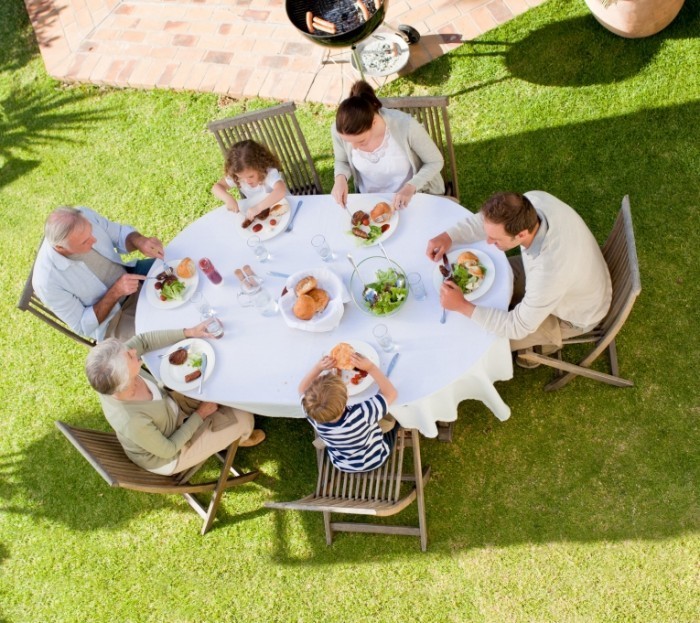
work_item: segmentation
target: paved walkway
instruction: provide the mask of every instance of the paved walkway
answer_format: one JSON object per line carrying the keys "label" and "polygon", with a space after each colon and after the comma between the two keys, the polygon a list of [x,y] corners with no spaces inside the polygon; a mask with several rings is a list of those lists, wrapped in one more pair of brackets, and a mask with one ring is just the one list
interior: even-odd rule
{"label": "paved walkway", "polygon": [[[359,77],[349,63],[349,49],[327,48],[312,43],[293,27],[286,16],[284,0],[25,0],[47,70],[59,80],[142,88],[165,88],[217,93],[235,98],[258,96],[281,100],[308,101],[336,104],[347,95],[350,84]],[[385,24],[376,32],[394,32],[399,24],[409,24],[421,32],[421,42],[410,47],[410,59],[399,75],[407,73],[546,0],[390,0]],[[398,76],[394,74],[386,78],[372,79],[377,87]]]}

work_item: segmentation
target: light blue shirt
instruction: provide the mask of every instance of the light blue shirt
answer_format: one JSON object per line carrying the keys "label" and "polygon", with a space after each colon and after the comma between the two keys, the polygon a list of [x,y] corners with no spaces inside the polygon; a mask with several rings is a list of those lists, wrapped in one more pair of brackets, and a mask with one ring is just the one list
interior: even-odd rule
{"label": "light blue shirt", "polygon": [[[55,250],[45,239],[39,250],[34,267],[32,284],[36,293],[43,302],[75,332],[99,340],[103,339],[109,322],[118,312],[120,308],[119,303],[115,304],[105,320],[100,325],[94,312],[93,305],[103,298],[108,288],[92,273],[84,262],[66,258]],[[126,248],[126,237],[136,230],[132,227],[112,222],[86,207],[79,207],[80,212],[92,226],[92,233],[97,239],[92,248],[110,261],[126,266],[133,266],[137,261],[124,262],[119,254],[128,252]]]}

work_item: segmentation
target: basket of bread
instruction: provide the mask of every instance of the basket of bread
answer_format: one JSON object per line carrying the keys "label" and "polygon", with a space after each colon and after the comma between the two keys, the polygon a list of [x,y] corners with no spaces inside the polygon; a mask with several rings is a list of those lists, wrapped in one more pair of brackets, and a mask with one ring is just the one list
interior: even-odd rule
{"label": "basket of bread", "polygon": [[320,267],[305,271],[300,271],[290,276],[287,280],[283,294],[279,301],[281,314],[288,326],[303,330],[315,332],[329,331],[338,326],[344,312],[344,302],[349,301],[349,296],[339,277],[332,271],[324,267]]}

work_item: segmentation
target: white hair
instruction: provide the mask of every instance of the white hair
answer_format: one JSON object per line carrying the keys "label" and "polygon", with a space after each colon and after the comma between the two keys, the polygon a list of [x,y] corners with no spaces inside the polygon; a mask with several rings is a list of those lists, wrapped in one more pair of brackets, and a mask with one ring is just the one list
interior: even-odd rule
{"label": "white hair", "polygon": [[75,230],[80,226],[87,222],[84,216],[78,209],[67,206],[61,206],[52,211],[46,219],[44,230],[44,235],[48,242],[52,247],[59,246],[63,246],[69,236]]}
{"label": "white hair", "polygon": [[129,382],[129,372],[126,354],[127,350],[125,345],[116,338],[110,338],[93,346],[87,358],[85,369],[87,377],[92,387],[100,394],[111,395],[125,389]]}

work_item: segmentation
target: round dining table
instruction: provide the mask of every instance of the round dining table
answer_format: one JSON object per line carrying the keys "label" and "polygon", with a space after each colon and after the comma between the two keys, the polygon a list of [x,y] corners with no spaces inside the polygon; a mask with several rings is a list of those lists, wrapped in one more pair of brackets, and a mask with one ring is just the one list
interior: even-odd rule
{"label": "round dining table", "polygon": [[[341,322],[330,331],[312,332],[290,327],[280,313],[264,317],[255,306],[243,307],[238,296],[240,284],[233,271],[247,264],[264,280],[263,286],[276,297],[280,296],[286,280],[269,272],[292,274],[324,267],[334,272],[349,289],[353,268],[346,256],[350,252],[356,261],[381,254],[378,246],[366,246],[350,232],[350,212],[360,208],[367,210],[379,201],[391,201],[390,195],[349,195],[347,212],[328,195],[289,197],[292,215],[299,205],[292,231],[282,231],[264,242],[272,257],[260,263],[247,243],[248,232],[240,228],[240,217],[221,207],[209,212],[187,227],[166,246],[166,260],[209,258],[224,279],[216,286],[200,272],[198,288],[215,309],[225,328],[223,338],[208,340],[215,352],[215,363],[200,393],[188,392],[191,396],[271,417],[304,417],[297,386],[307,371],[339,342],[366,342],[375,348],[384,371],[394,353],[381,351],[373,336],[373,326],[386,323],[400,356],[390,377],[399,394],[390,411],[404,428],[415,428],[428,438],[437,436],[437,421],[456,421],[458,404],[467,398],[482,401],[500,421],[508,419],[510,411],[493,384],[513,377],[512,359],[508,340],[488,333],[460,313],[447,312],[444,324],[440,322],[442,311],[433,279],[438,266],[426,256],[427,241],[469,214],[461,205],[447,198],[418,193],[382,240],[387,254],[407,272],[419,272],[428,296],[418,301],[411,293],[397,314],[379,318],[360,310],[352,300],[345,302]],[[198,309],[189,302],[166,310],[149,300],[143,287],[136,311],[136,331],[141,332],[194,326],[200,321]],[[494,264],[495,280],[475,303],[506,310],[512,294],[512,273],[505,254],[492,245],[480,242],[468,246],[488,254]],[[317,234],[324,235],[333,252],[333,261],[323,262],[310,241]],[[162,350],[143,355],[146,363],[158,378]],[[367,390],[351,397],[350,402],[364,400],[378,390],[374,383]]]}

